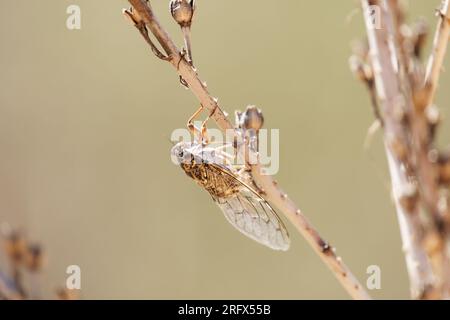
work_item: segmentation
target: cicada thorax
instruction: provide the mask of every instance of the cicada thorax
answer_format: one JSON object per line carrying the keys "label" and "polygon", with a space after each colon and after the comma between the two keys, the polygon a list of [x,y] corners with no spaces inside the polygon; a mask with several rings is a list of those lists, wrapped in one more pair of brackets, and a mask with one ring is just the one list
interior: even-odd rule
{"label": "cicada thorax", "polygon": [[223,168],[216,164],[202,163],[181,164],[181,166],[187,175],[197,182],[200,186],[206,190],[215,198],[227,198],[239,192],[242,185],[231,175],[224,173],[224,170],[230,170],[227,168]]}

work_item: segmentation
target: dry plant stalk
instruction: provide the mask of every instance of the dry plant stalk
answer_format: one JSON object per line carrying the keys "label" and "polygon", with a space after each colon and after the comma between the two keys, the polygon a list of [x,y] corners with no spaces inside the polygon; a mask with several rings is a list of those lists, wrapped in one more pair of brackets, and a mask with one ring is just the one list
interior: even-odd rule
{"label": "dry plant stalk", "polygon": [[[41,292],[41,279],[43,268],[45,263],[45,259],[42,247],[30,241],[21,230],[12,229],[8,224],[1,224],[0,245],[6,259],[7,265],[6,271],[0,269],[0,300],[7,300],[42,299]],[[78,299],[78,290],[72,290],[61,287],[56,292],[58,298],[62,300],[67,300]],[[26,274],[26,282],[23,276]]]}
{"label": "dry plant stalk", "polygon": [[7,224],[2,224],[1,245],[7,260],[9,272],[7,273],[0,271],[0,299],[14,300],[32,298],[39,298],[39,289],[32,285],[27,288],[24,284],[23,275],[26,271],[29,275],[30,280],[38,280],[43,263],[43,257],[42,250],[40,246],[32,243],[27,239],[21,231],[11,229]]}
{"label": "dry plant stalk", "polygon": [[[132,21],[158,58],[170,63],[178,73],[183,84],[188,87],[204,107],[212,112],[211,117],[223,131],[234,128],[224,112],[220,108],[216,99],[211,96],[204,83],[200,79],[195,68],[186,60],[168,34],[163,28],[155,15],[149,2],[145,0],[128,0],[133,8],[124,12]],[[333,247],[323,239],[297,206],[278,185],[271,176],[262,175],[260,165],[252,165],[251,173],[254,179],[264,192],[262,196],[270,202],[274,203],[293,224],[336,277],[351,297],[355,299],[371,299],[368,294],[339,256],[337,256]],[[156,48],[149,36],[148,29],[153,34],[165,53]]]}
{"label": "dry plant stalk", "polygon": [[[450,271],[449,240],[450,222],[448,208],[448,196],[448,184],[443,186],[439,160],[443,158],[434,146],[434,137],[439,118],[438,110],[433,104],[449,36],[449,0],[442,1],[442,6],[438,11],[439,21],[434,43],[426,74],[419,58],[426,34],[423,27],[410,28],[404,21],[405,11],[398,0],[361,0],[366,25],[369,53],[360,52],[351,58],[351,68],[368,85],[376,99],[372,99],[383,126],[385,144],[392,185],[394,200],[397,212],[410,283],[411,294],[413,298],[428,299],[445,299],[450,297]],[[374,8],[378,8],[380,28],[374,27],[373,18]]]}

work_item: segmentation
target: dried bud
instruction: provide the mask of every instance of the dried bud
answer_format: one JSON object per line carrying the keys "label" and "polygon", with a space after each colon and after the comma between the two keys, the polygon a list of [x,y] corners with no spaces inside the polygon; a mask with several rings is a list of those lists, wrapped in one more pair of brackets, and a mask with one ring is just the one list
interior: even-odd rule
{"label": "dried bud", "polygon": [[429,30],[428,23],[423,19],[421,19],[415,23],[413,27],[414,39],[414,54],[417,58],[421,58],[422,52],[425,45]]}
{"label": "dried bud", "polygon": [[170,0],[170,11],[175,21],[182,27],[190,27],[191,25],[195,10],[195,0]]}
{"label": "dried bud", "polygon": [[435,126],[439,123],[440,119],[440,112],[437,106],[435,105],[429,105],[425,110],[425,114],[429,124],[433,126]]}
{"label": "dried bud", "polygon": [[360,57],[356,55],[352,55],[349,60],[349,65],[352,72],[359,80],[365,82],[369,82],[373,80],[373,73],[371,67],[363,61]]}
{"label": "dried bud", "polygon": [[404,161],[407,157],[408,150],[405,144],[397,138],[393,137],[394,138],[391,138],[389,142],[389,146],[392,152],[399,161]]}
{"label": "dried bud", "polygon": [[414,211],[417,207],[419,199],[419,194],[417,186],[413,183],[411,182],[406,186],[404,191],[399,200],[402,207],[408,212],[414,212]]}
{"label": "dried bud", "polygon": [[25,264],[27,268],[31,271],[35,272],[40,270],[42,269],[44,260],[42,247],[36,244],[33,244],[29,246],[28,247],[25,259]]}
{"label": "dried bud", "polygon": [[254,129],[257,133],[262,127],[264,123],[264,118],[262,113],[260,109],[259,109],[255,106],[248,106],[246,110],[241,115],[240,113],[239,126],[240,127],[247,130]]}
{"label": "dried bud", "polygon": [[450,153],[440,154],[438,161],[439,169],[439,175],[440,183],[444,185],[450,185]]}
{"label": "dried bud", "polygon": [[432,141],[434,140],[439,123],[440,123],[441,117],[439,109],[435,104],[428,106],[425,110],[425,116],[428,122],[429,126],[429,140]]}

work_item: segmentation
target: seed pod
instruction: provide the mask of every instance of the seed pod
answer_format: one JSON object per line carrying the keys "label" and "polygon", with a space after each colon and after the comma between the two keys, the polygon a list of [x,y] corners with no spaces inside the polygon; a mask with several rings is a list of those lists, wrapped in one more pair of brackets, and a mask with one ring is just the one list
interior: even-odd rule
{"label": "seed pod", "polygon": [[170,11],[174,19],[180,26],[184,36],[185,46],[186,51],[187,49],[187,57],[193,68],[195,72],[196,71],[193,66],[191,38],[191,25],[195,10],[195,0],[171,0],[170,5]]}
{"label": "seed pod", "polygon": [[256,131],[257,133],[263,126],[264,122],[264,118],[262,113],[260,109],[259,109],[255,106],[248,106],[247,108],[240,116],[239,126],[244,129],[248,130],[252,129]]}
{"label": "seed pod", "polygon": [[191,26],[195,10],[195,0],[170,0],[170,10],[171,14],[174,19],[182,28]]}

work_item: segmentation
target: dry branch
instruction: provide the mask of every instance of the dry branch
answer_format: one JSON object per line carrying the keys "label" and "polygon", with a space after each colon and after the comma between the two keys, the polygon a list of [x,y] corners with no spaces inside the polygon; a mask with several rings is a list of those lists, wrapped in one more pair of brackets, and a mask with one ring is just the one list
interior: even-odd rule
{"label": "dry branch", "polygon": [[[384,124],[385,143],[395,203],[399,222],[412,294],[413,298],[447,298],[449,293],[450,267],[447,251],[447,234],[445,222],[445,213],[441,205],[439,167],[433,142],[436,117],[430,117],[431,103],[437,86],[439,71],[441,69],[447,41],[442,40],[446,32],[448,41],[448,19],[443,18],[442,10],[433,53],[425,86],[417,88],[415,80],[421,76],[417,54],[417,46],[413,51],[409,50],[407,40],[401,30],[404,26],[404,15],[397,0],[361,0],[365,20],[370,52],[369,57],[382,119]],[[380,29],[374,26],[370,9],[375,5],[379,10]],[[426,220],[420,217],[421,205],[426,209]],[[448,0],[442,5],[448,12]]]}
{"label": "dry branch", "polygon": [[[290,200],[273,179],[269,176],[262,175],[259,166],[255,165],[252,169],[252,174],[256,181],[264,190],[264,197],[275,204],[294,225],[336,277],[352,298],[357,299],[369,299],[371,298],[349,269],[340,258],[336,256],[335,251],[327,242],[323,240],[315,229],[308,221],[292,200]],[[179,75],[184,81],[203,106],[214,112],[212,116],[221,130],[233,129],[234,127],[217,104],[217,100],[211,96],[206,87],[200,79],[196,71],[186,59],[181,55],[179,50],[166,32],[160,24],[151,7],[150,3],[144,0],[128,0],[134,9],[142,18],[148,28],[155,37],[167,55],[171,64],[177,71]]]}

